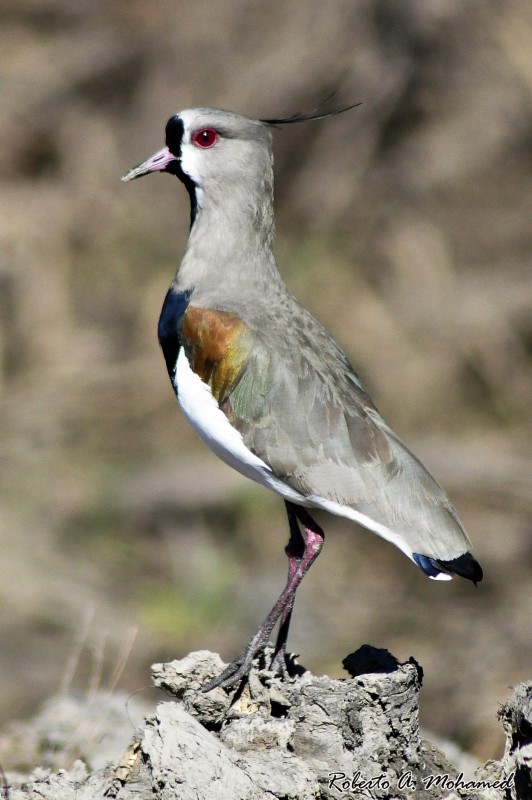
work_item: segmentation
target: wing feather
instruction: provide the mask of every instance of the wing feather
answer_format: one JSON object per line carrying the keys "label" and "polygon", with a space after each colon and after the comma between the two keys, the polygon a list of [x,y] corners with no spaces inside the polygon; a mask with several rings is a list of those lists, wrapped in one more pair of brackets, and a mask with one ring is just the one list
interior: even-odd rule
{"label": "wing feather", "polygon": [[318,505],[334,504],[336,512],[349,516],[353,510],[375,522],[377,532],[384,526],[401,539],[401,549],[444,560],[457,558],[470,549],[470,542],[454,510],[442,489],[422,464],[406,447],[382,419],[344,355],[327,336],[328,349],[318,348],[321,356],[318,364],[315,357],[316,348],[310,348],[303,337],[295,346],[273,348],[256,333],[253,346],[242,368],[238,381],[221,406],[233,425],[239,430],[247,447],[267,464],[282,480]]}
{"label": "wing feather", "polygon": [[470,542],[450,502],[433,477],[384,422],[342,351],[310,314],[292,299],[288,313],[265,312],[253,325],[238,309],[222,311],[188,306],[182,326],[183,346],[193,370],[207,386],[250,452],[263,461],[281,481],[308,499],[310,503],[358,521],[394,543],[409,555],[451,562],[470,550]]}

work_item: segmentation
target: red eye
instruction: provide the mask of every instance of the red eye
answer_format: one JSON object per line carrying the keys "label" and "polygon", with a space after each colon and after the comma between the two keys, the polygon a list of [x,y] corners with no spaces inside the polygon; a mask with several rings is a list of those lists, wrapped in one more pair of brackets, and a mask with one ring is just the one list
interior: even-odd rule
{"label": "red eye", "polygon": [[202,129],[193,134],[192,139],[193,143],[199,147],[204,148],[209,148],[214,146],[218,140],[218,133],[215,129],[209,128],[205,128],[207,129]]}

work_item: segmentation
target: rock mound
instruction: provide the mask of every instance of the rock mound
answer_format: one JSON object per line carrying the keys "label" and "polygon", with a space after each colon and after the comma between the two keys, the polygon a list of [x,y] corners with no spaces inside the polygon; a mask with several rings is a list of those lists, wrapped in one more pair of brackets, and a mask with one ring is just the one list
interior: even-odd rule
{"label": "rock mound", "polygon": [[[530,800],[532,793],[532,683],[520,684],[500,713],[507,736],[506,752],[501,762],[489,762],[472,775],[464,775],[438,748],[420,736],[417,703],[423,673],[413,659],[401,664],[384,652],[366,646],[345,662],[356,665],[356,677],[340,680],[314,676],[307,671],[295,677],[278,677],[257,660],[247,681],[234,692],[219,688],[204,694],[200,687],[225,667],[219,656],[207,651],[192,652],[185,659],[153,666],[153,682],[175,698],[161,703],[136,734],[121,760],[89,774],[81,760],[71,770],[50,774],[37,770],[29,780],[11,778],[7,795],[12,800],[25,800],[37,796],[46,800],[91,800],[102,797],[117,800],[204,800],[341,800],[377,800],[423,798],[427,800],[510,800]],[[364,658],[372,671],[363,672]]]}

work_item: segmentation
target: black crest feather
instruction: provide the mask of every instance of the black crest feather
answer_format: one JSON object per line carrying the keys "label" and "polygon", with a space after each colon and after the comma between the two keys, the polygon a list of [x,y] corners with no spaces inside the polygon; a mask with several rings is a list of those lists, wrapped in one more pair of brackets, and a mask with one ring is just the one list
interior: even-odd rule
{"label": "black crest feather", "polygon": [[338,106],[328,110],[324,110],[326,105],[336,92],[332,92],[318,107],[312,111],[307,113],[301,112],[297,112],[290,116],[277,118],[261,119],[260,121],[266,124],[275,126],[279,125],[297,123],[317,120],[332,116],[338,115],[361,105],[361,102],[345,106]]}

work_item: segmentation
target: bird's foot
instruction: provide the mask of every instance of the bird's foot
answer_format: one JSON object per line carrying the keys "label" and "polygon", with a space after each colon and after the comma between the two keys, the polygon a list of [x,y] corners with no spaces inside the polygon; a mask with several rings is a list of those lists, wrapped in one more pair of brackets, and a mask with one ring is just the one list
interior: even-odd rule
{"label": "bird's foot", "polygon": [[255,657],[263,653],[267,643],[262,641],[260,637],[254,636],[250,641],[242,653],[236,658],[224,669],[222,673],[209,681],[200,688],[203,693],[208,692],[217,687],[226,688],[230,688],[240,681],[247,677],[251,669],[252,663]]}
{"label": "bird's foot", "polygon": [[202,693],[206,693],[217,687],[230,688],[247,678],[253,666],[253,662],[257,661],[255,668],[259,670],[265,670],[282,678],[292,678],[301,676],[307,671],[303,666],[297,663],[297,655],[285,652],[284,648],[275,654],[272,644],[257,642],[252,639],[241,654],[236,658],[224,669],[222,673],[204,684],[201,688]]}

